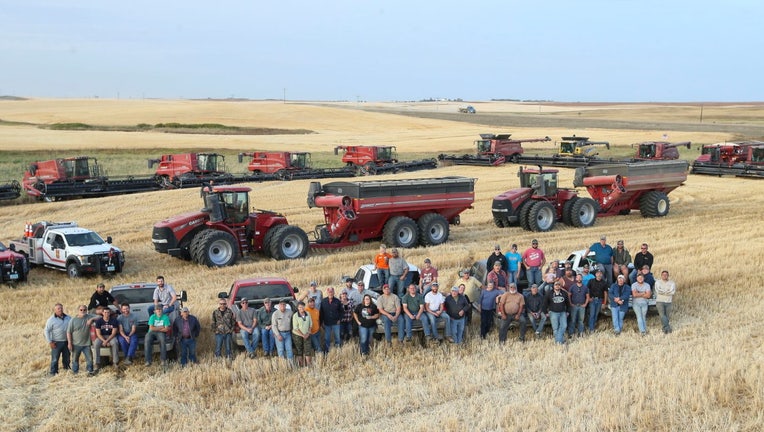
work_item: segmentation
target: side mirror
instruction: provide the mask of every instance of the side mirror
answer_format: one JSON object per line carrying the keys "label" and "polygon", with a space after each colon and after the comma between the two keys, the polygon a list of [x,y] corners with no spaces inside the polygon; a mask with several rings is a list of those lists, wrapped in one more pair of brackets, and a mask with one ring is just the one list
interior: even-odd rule
{"label": "side mirror", "polygon": [[107,236],[106,241],[107,243],[111,244],[112,242],[112,238],[111,236]]}
{"label": "side mirror", "polygon": [[15,253],[16,249],[15,244],[11,243],[9,246],[9,250],[14,251]]}
{"label": "side mirror", "polygon": [[295,293],[299,292],[299,288],[295,286],[293,288],[293,292]]}
{"label": "side mirror", "polygon": [[228,294],[225,292],[219,292],[217,296],[217,298],[225,299],[228,298]]}
{"label": "side mirror", "polygon": [[181,290],[179,295],[178,297],[181,301],[182,302],[186,302],[188,298],[187,296],[187,292],[185,290]]}

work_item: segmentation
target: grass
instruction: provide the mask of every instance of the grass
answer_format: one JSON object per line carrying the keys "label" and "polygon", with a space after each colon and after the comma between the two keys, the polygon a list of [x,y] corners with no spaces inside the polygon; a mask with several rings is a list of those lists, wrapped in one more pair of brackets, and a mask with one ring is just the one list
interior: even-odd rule
{"label": "grass", "polygon": [[[96,377],[63,375],[47,378],[49,351],[40,333],[54,303],[62,301],[68,314],[88,299],[100,277],[70,280],[61,272],[37,268],[30,273],[30,282],[15,288],[0,288],[0,329],[6,349],[0,355],[0,405],[6,430],[192,430],[227,429],[254,422],[257,429],[362,430],[594,430],[759,430],[764,420],[764,375],[761,362],[764,352],[758,319],[764,311],[764,301],[754,294],[759,279],[755,269],[761,258],[760,240],[764,235],[759,212],[764,206],[764,182],[748,179],[690,176],[685,185],[671,193],[671,214],[662,219],[644,219],[638,214],[599,219],[592,229],[574,229],[561,226],[546,234],[495,228],[489,215],[493,196],[516,185],[516,166],[493,168],[455,166],[405,175],[412,178],[452,175],[477,176],[475,208],[462,214],[462,225],[452,227],[450,242],[436,247],[404,250],[404,258],[418,265],[429,256],[447,285],[456,278],[456,270],[490,254],[493,244],[518,243],[522,250],[536,237],[549,258],[564,258],[572,250],[585,248],[606,233],[611,240],[623,239],[633,254],[644,240],[656,257],[656,270],[669,269],[678,285],[673,321],[674,334],[663,336],[657,315],[648,316],[648,337],[639,336],[633,315],[627,316],[625,333],[612,337],[608,319],[601,319],[596,334],[570,343],[564,348],[554,345],[548,333],[543,340],[519,344],[513,330],[505,347],[498,345],[495,331],[486,342],[478,340],[474,321],[465,347],[376,347],[367,361],[360,358],[356,343],[334,351],[310,369],[292,371],[277,360],[236,358],[230,366],[212,359],[213,341],[209,327],[218,291],[226,291],[235,278],[278,275],[302,289],[313,279],[324,289],[372,258],[378,247],[377,241],[335,251],[312,251],[301,261],[276,261],[257,255],[225,269],[207,269],[154,252],[150,239],[152,224],[163,217],[201,208],[198,190],[180,190],[96,199],[0,206],[0,240],[21,236],[25,220],[74,220],[107,236],[127,252],[126,272],[105,281],[106,285],[151,280],[161,272],[174,287],[189,292],[188,305],[204,327],[198,348],[202,364],[186,370],[172,364],[167,372],[137,364],[116,372],[107,369]],[[476,132],[459,124],[378,115],[366,117],[369,141],[394,143],[402,155],[422,154],[424,149],[470,148]],[[252,206],[282,211],[292,223],[309,231],[323,220],[322,212],[304,205],[309,180],[253,185]],[[55,153],[95,153],[103,164],[140,166],[143,159],[180,147],[145,145],[136,140],[132,147],[107,150],[102,139],[119,139],[119,133],[108,133],[90,148],[73,145],[56,148]],[[354,116],[352,110],[327,110],[293,120],[320,132],[325,148],[350,139],[341,131],[325,131],[325,126],[340,116]],[[605,131],[592,139],[626,143],[642,140],[638,132]],[[0,155],[0,161],[25,159],[30,154],[12,146]],[[106,396],[117,403],[113,410],[91,403]],[[561,168],[560,184],[571,184],[574,171]],[[316,153],[329,160],[337,157],[326,148]],[[701,133],[683,138],[698,141],[710,139]],[[231,154],[254,143],[230,145]],[[99,132],[70,132],[82,139]],[[429,145],[435,130],[444,137]],[[375,130],[383,125],[387,131],[387,136]],[[535,137],[534,130],[517,134]],[[322,147],[309,141],[310,150]]]}

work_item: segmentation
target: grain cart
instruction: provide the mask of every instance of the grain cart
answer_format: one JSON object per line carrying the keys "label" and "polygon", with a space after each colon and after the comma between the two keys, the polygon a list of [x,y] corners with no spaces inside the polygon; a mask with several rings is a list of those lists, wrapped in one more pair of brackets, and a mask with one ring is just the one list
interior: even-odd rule
{"label": "grain cart", "polygon": [[399,161],[397,158],[396,147],[392,146],[337,146],[334,150],[335,155],[338,155],[340,150],[343,150],[342,161],[347,167],[354,168],[358,175],[371,175],[387,173],[393,173],[401,171],[412,171],[416,170],[437,168],[437,159],[427,159],[408,161]]}
{"label": "grain cart", "polygon": [[212,181],[219,183],[231,183],[231,175],[226,172],[224,155],[216,153],[183,153],[179,154],[165,154],[156,159],[148,159],[148,169],[157,164],[155,175],[160,184],[167,189],[172,189],[182,187],[197,187],[204,183]]}
{"label": "grain cart", "polygon": [[656,161],[635,163],[606,164],[577,168],[573,186],[586,188],[591,197],[581,197],[575,189],[557,188],[557,169],[520,169],[519,174],[521,187],[506,192],[495,197],[492,206],[493,220],[498,227],[520,226],[529,231],[550,231],[558,220],[575,227],[587,227],[594,224],[597,216],[608,216],[628,213],[633,209],[639,209],[644,217],[663,217],[669,212],[669,200],[667,194],[686,180],[688,163],[684,161]]}
{"label": "grain cart", "polygon": [[346,177],[352,177],[355,173],[356,169],[348,167],[319,169],[315,169],[311,167],[311,154],[306,152],[267,152],[260,151],[256,152],[243,152],[238,154],[239,163],[242,163],[245,156],[252,158],[248,165],[248,170],[252,173],[257,175],[262,174],[273,174],[277,178],[281,180],[287,180],[313,178]]}
{"label": "grain cart", "polygon": [[496,166],[501,165],[507,162],[517,162],[524,151],[522,143],[550,141],[550,137],[526,139],[511,139],[511,134],[480,134],[481,139],[474,141],[477,151],[475,155],[465,155],[459,156],[442,154],[438,156],[440,160],[450,162],[459,165]]}
{"label": "grain cart", "polygon": [[636,147],[636,152],[633,158],[634,161],[645,160],[674,160],[679,159],[678,147],[686,147],[688,150],[691,146],[691,141],[674,143],[662,141],[649,141],[637,144],[633,144],[632,147]]}

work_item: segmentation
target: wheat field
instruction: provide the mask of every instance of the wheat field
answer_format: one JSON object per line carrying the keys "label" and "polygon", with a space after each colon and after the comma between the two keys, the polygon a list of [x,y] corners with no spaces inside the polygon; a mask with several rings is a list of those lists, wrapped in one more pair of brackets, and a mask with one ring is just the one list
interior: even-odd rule
{"label": "wheat field", "polygon": [[[22,236],[25,221],[74,221],[112,237],[128,256],[124,273],[104,281],[107,285],[150,280],[162,273],[175,288],[188,291],[188,306],[204,327],[198,346],[201,364],[183,370],[173,363],[167,372],[137,364],[115,371],[108,368],[96,376],[48,375],[49,351],[41,331],[55,303],[62,302],[68,315],[89,298],[100,278],[68,279],[64,273],[34,268],[26,285],[0,287],[0,431],[130,431],[135,430],[204,431],[246,427],[256,430],[542,430],[707,430],[758,431],[764,423],[764,341],[756,319],[764,314],[764,299],[755,296],[764,249],[764,180],[689,176],[685,185],[671,193],[671,210],[667,218],[645,219],[638,214],[600,219],[588,230],[559,226],[546,234],[494,227],[489,208],[494,195],[517,186],[517,165],[494,168],[454,166],[381,178],[418,178],[457,175],[477,177],[475,208],[465,212],[445,245],[403,251],[406,259],[418,265],[429,256],[448,285],[459,269],[490,254],[493,244],[527,246],[537,237],[548,258],[566,258],[569,252],[587,247],[605,233],[612,244],[622,238],[633,255],[645,241],[655,256],[655,273],[668,268],[677,284],[671,335],[661,334],[658,315],[649,315],[647,337],[640,337],[634,316],[627,315],[624,334],[612,336],[610,319],[600,319],[596,333],[560,347],[549,337],[520,344],[515,329],[505,346],[499,346],[495,330],[485,342],[476,337],[474,320],[463,349],[447,344],[426,349],[416,346],[375,347],[369,359],[361,359],[356,342],[334,351],[307,369],[292,370],[277,360],[239,356],[229,365],[213,360],[210,320],[218,291],[226,291],[234,279],[255,276],[283,276],[302,289],[315,279],[325,289],[373,258],[379,243],[373,242],[331,252],[311,251],[304,261],[274,261],[258,255],[226,269],[208,269],[154,252],[150,239],[152,223],[175,213],[201,208],[198,190],[182,190],[50,203],[0,203],[0,241]],[[169,122],[203,122],[242,126],[312,129],[318,133],[302,136],[215,136],[144,133],[51,131],[21,124],[0,125],[0,150],[68,150],[81,155],[92,149],[128,149],[148,153],[155,148],[330,150],[339,144],[393,144],[404,153],[468,151],[479,133],[512,132],[516,137],[559,136],[574,133],[608,141],[616,148],[668,134],[671,140],[701,144],[733,139],[729,134],[705,132],[519,128],[503,132],[484,125],[442,121],[365,111],[355,104],[319,105],[269,102],[86,100],[0,101],[0,120],[27,123],[79,122],[108,125]],[[305,206],[309,180],[251,184],[253,207],[277,210],[308,232],[324,220],[321,211]],[[578,106],[610,118],[648,117],[652,120],[688,116],[685,107],[666,105]],[[733,105],[713,108],[734,121],[761,123],[760,109]],[[474,104],[480,111],[519,112],[537,109],[537,105],[486,103]],[[457,109],[445,102],[437,107],[408,104],[405,109]],[[572,185],[573,171],[561,168],[561,185]],[[560,116],[571,107],[558,106]],[[528,147],[549,150],[548,144]],[[692,159],[695,146],[684,155]]]}

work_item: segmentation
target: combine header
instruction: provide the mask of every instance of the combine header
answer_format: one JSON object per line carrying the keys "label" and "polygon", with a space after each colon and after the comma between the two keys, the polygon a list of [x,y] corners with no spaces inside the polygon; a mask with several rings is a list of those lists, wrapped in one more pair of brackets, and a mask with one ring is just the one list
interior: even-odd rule
{"label": "combine header", "polygon": [[717,175],[717,176],[728,175],[743,177],[764,178],[764,142],[756,141],[743,141],[739,142],[721,143],[702,146],[702,153],[694,162],[690,171],[694,174]]}
{"label": "combine header", "polygon": [[238,163],[242,163],[245,156],[252,158],[248,165],[248,170],[255,175],[270,174],[281,180],[305,179],[314,178],[351,177],[357,172],[354,168],[348,167],[317,169],[311,168],[311,154],[306,152],[260,152],[238,153]]}
{"label": "combine header", "polygon": [[0,200],[10,200],[15,199],[19,197],[21,193],[21,187],[18,181],[14,180],[0,183]]}
{"label": "combine header", "polygon": [[356,170],[357,175],[372,175],[437,168],[437,159],[427,159],[408,161],[398,161],[395,146],[337,146],[334,150],[335,155],[338,155],[340,150],[343,150],[342,161],[347,166]]}
{"label": "combine header", "polygon": [[550,137],[527,139],[511,139],[511,134],[480,134],[481,139],[474,141],[477,151],[475,155],[466,155],[459,156],[442,154],[438,157],[440,161],[450,162],[456,165],[489,166],[496,166],[504,164],[509,161],[516,162],[521,158],[524,150],[521,144],[531,142],[543,142],[550,141]]}

